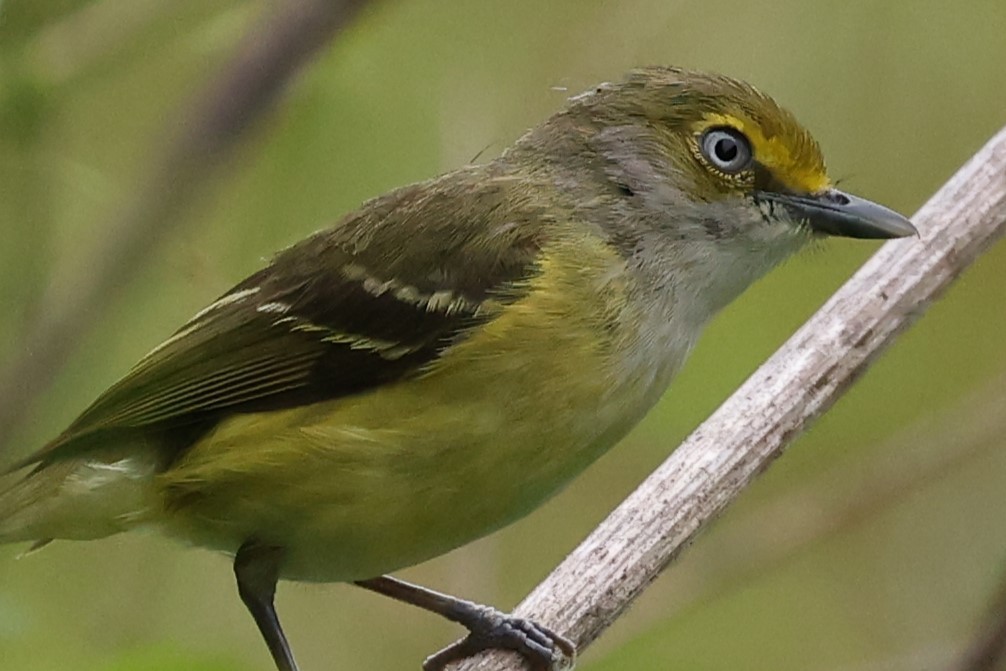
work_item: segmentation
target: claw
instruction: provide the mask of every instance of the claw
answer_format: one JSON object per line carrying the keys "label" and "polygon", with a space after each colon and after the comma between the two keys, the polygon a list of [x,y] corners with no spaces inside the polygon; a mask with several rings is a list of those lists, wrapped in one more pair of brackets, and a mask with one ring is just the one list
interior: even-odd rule
{"label": "claw", "polygon": [[465,627],[470,632],[465,638],[428,657],[423,664],[424,671],[442,671],[448,664],[493,648],[514,651],[524,657],[534,671],[567,671],[574,667],[577,649],[571,641],[542,625],[531,620],[510,616],[490,607],[440,593],[387,575],[355,582],[360,586],[438,614]]}
{"label": "claw", "polygon": [[575,645],[566,638],[531,620],[513,617],[491,608],[486,607],[480,617],[472,623],[468,636],[427,658],[423,664],[424,671],[443,671],[448,664],[477,654],[490,649],[503,649],[517,652],[526,660],[534,671],[567,671],[574,667],[576,655]]}

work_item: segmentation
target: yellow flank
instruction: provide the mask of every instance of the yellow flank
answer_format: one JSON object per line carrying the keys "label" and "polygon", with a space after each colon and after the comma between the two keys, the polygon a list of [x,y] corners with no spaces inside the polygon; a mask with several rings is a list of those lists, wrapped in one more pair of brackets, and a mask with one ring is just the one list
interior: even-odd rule
{"label": "yellow flank", "polygon": [[[600,240],[583,233],[555,238],[541,253],[538,274],[528,280],[531,291],[446,353],[417,377],[353,397],[263,414],[235,416],[225,421],[157,479],[167,507],[161,523],[173,534],[202,545],[232,552],[249,537],[289,548],[283,576],[303,580],[351,580],[374,576],[433,557],[498,528],[535,508],[621,437],[651,407],[683,357],[658,338],[641,336],[640,326],[647,316],[634,312],[627,298],[635,289],[621,257]],[[638,353],[652,349],[668,366]]]}
{"label": "yellow flank", "polygon": [[821,193],[830,187],[830,182],[819,152],[799,152],[804,144],[813,142],[810,138],[806,138],[806,143],[800,142],[801,138],[783,137],[775,134],[767,133],[763,125],[745,117],[726,114],[708,113],[695,130],[700,133],[709,128],[720,126],[732,127],[742,133],[750,140],[754,159],[770,171],[777,180],[787,188],[796,193],[811,194]]}

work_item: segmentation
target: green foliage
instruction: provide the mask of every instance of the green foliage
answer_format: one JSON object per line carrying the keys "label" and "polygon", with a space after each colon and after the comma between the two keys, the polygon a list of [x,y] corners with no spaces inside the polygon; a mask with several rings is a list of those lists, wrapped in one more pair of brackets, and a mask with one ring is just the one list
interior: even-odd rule
{"label": "green foliage", "polygon": [[0,5],[3,20],[0,24],[0,42],[5,43],[12,39],[21,39],[37,33],[47,25],[75,11],[85,8],[90,4],[95,4],[90,0],[35,0],[28,2],[5,2]]}
{"label": "green foliage", "polygon": [[239,671],[245,667],[230,661],[213,661],[214,655],[201,655],[181,650],[173,646],[155,645],[141,649],[126,651],[92,667],[92,671],[177,671],[182,668],[188,671]]}

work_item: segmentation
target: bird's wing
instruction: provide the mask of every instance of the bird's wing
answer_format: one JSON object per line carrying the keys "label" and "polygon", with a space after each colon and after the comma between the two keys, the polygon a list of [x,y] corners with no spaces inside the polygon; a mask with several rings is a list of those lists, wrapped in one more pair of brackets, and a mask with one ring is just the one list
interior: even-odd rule
{"label": "bird's wing", "polygon": [[[505,188],[490,189],[479,197],[499,202],[490,220],[475,221],[466,213],[487,211],[466,201],[467,195],[429,197],[413,186],[370,203],[332,229],[320,233],[280,253],[270,265],[246,279],[202,311],[139,362],[124,378],[101,395],[61,436],[17,466],[69,456],[100,443],[111,432],[162,430],[196,438],[228,414],[292,407],[353,394],[401,379],[422,369],[477,324],[491,318],[503,304],[519,297],[533,268],[540,221],[499,218],[507,197]],[[172,447],[172,451],[183,450],[194,438]]]}

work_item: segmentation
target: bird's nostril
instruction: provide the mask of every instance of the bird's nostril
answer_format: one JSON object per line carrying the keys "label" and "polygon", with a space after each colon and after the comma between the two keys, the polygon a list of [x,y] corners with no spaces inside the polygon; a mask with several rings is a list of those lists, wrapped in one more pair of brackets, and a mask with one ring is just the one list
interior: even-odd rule
{"label": "bird's nostril", "polygon": [[849,205],[851,201],[848,196],[840,191],[832,190],[825,193],[822,200],[841,206]]}

